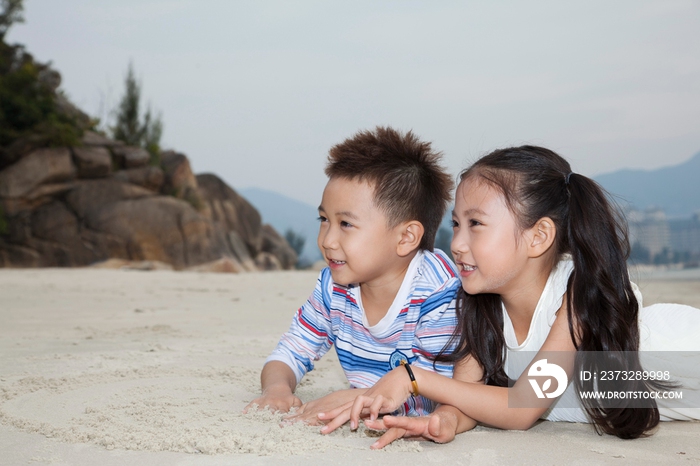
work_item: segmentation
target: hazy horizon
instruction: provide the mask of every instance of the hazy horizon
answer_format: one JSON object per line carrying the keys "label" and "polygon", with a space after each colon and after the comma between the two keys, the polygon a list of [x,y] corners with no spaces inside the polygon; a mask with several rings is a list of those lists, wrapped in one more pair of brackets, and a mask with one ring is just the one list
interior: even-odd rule
{"label": "hazy horizon", "polygon": [[62,89],[83,111],[104,118],[123,93],[123,80],[130,60],[142,82],[144,101],[162,113],[165,126],[163,145],[187,154],[196,173],[214,172],[238,190],[258,186],[316,206],[325,182],[323,167],[328,148],[359,130],[382,124],[413,131],[445,154],[446,166],[454,175],[477,157],[497,147],[527,143],[549,146],[570,160],[575,171],[591,176],[626,168],[647,170],[682,163],[700,151],[700,28],[700,2],[684,1],[488,2],[321,2],[256,2],[133,0],[113,2],[26,0],[24,24],[14,24],[5,40],[24,44],[37,60],[51,63],[63,75]]}

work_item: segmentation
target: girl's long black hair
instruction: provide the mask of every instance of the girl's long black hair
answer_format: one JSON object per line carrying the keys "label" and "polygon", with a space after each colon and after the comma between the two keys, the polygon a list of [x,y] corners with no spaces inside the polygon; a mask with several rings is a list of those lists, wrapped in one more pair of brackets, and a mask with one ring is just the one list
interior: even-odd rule
{"label": "girl's long black hair", "polygon": [[[534,146],[523,146],[497,150],[481,158],[459,176],[462,182],[479,178],[501,191],[509,208],[523,231],[533,226],[542,217],[550,217],[556,226],[554,265],[566,252],[572,256],[574,267],[567,286],[567,307],[570,334],[577,350],[577,370],[585,363],[603,369],[642,370],[637,353],[639,346],[638,304],[629,278],[627,264],[630,248],[625,220],[599,185],[587,177],[572,173],[569,163],[551,150]],[[445,350],[438,355],[439,360],[456,362],[470,355],[483,367],[485,384],[508,386],[508,378],[504,369],[505,344],[501,298],[494,294],[469,295],[461,288],[457,298],[458,325],[449,346],[456,342],[456,350],[450,354]],[[659,423],[659,414],[655,400],[649,399],[644,408],[606,407],[599,400],[582,399],[583,406],[597,430],[624,438],[635,438],[645,435]],[[664,385],[641,381],[628,381],[625,390],[643,390]],[[599,383],[584,382],[575,377],[576,392],[606,388]],[[597,358],[587,357],[594,351]]]}

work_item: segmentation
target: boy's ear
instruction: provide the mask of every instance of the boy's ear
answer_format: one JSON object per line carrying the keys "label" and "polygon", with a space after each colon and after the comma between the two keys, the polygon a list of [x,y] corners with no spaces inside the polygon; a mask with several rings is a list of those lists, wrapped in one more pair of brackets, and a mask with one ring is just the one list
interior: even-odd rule
{"label": "boy's ear", "polygon": [[421,222],[417,221],[411,221],[401,224],[399,227],[400,238],[397,247],[397,254],[402,257],[407,255],[419,248],[423,236],[425,231]]}
{"label": "boy's ear", "polygon": [[540,257],[551,248],[554,243],[556,236],[556,226],[550,217],[544,217],[539,220],[536,223],[532,228],[528,230],[528,241],[529,257]]}

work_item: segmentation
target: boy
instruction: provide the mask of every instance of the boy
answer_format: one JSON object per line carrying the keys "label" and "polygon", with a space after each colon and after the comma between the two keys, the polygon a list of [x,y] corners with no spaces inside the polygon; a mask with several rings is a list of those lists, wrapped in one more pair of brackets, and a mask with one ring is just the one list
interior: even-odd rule
{"label": "boy", "polygon": [[[295,407],[300,408],[290,419],[316,422],[318,413],[352,400],[369,388],[383,375],[403,362],[452,376],[452,365],[433,363],[431,357],[438,353],[450,339],[456,324],[454,298],[460,282],[452,262],[439,250],[432,252],[436,234],[451,196],[452,181],[439,165],[440,155],[432,151],[429,143],[422,142],[410,132],[402,134],[390,128],[377,127],[374,131],[364,131],[331,148],[325,172],[329,178],[319,208],[320,227],[318,245],[328,266],[320,273],[314,293],[297,312],[290,327],[266,362],[261,374],[262,396],[248,404],[286,412]],[[303,376],[334,345],[351,389],[338,391],[304,405],[293,392]],[[403,414],[418,415],[430,413],[434,407],[430,400],[416,395],[405,404]]]}

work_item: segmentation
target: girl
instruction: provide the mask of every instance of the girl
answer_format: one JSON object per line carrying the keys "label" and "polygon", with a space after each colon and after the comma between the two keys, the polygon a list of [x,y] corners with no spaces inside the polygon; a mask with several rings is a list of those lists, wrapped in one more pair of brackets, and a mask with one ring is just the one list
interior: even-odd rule
{"label": "girl", "polygon": [[[456,433],[472,428],[477,422],[505,429],[527,429],[539,419],[594,423],[596,430],[629,439],[646,435],[663,419],[700,419],[699,391],[684,390],[684,401],[646,399],[632,407],[611,407],[600,400],[581,399],[583,390],[615,388],[637,393],[679,388],[667,377],[612,382],[581,380],[580,369],[643,371],[637,351],[700,351],[700,311],[688,306],[664,304],[643,308],[639,291],[629,278],[626,261],[630,250],[625,225],[601,188],[591,179],[571,172],[568,162],[550,150],[532,146],[494,150],[461,174],[454,204],[452,251],[463,282],[458,298],[457,352],[437,355],[437,359],[456,362],[453,380],[418,368],[397,367],[356,400],[318,417],[329,422],[321,431],[328,434],[349,419],[354,430],[361,415],[370,418],[364,422],[372,429],[389,429],[372,447],[379,449],[400,436],[420,436],[440,442],[452,441]],[[560,397],[538,397],[528,376],[554,358],[573,382]],[[416,392],[442,404],[431,416],[416,418],[385,416],[380,421],[377,415],[393,411]],[[674,378],[685,386],[698,383],[697,371],[700,353],[683,353],[682,370],[674,369]],[[655,365],[664,373],[664,365],[679,361],[658,361],[644,360],[645,370]]]}

